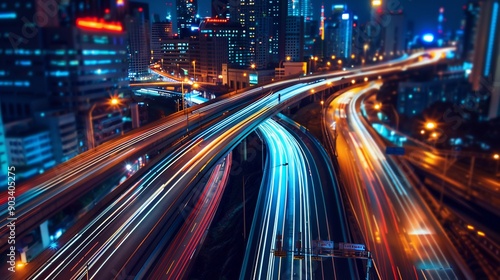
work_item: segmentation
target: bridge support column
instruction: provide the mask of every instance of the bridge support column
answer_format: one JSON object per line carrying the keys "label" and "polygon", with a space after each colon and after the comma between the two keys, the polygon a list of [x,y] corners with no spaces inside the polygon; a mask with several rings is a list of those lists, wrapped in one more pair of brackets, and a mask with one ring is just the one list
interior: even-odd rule
{"label": "bridge support column", "polygon": [[24,249],[23,247],[20,253],[21,262],[23,263],[27,263],[28,262],[27,255],[28,247],[24,247]]}
{"label": "bridge support column", "polygon": [[49,247],[50,243],[49,233],[48,226],[48,220],[47,220],[40,225],[40,230],[43,247],[44,248],[45,248]]}
{"label": "bridge support column", "polygon": [[240,150],[242,154],[243,157],[242,158],[243,161],[247,161],[247,140],[248,139],[244,138],[241,143]]}

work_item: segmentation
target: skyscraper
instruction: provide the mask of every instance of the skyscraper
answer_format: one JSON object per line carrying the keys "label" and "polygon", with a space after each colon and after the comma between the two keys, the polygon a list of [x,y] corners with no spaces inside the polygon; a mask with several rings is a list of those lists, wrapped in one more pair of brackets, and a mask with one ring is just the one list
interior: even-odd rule
{"label": "skyscraper", "polygon": [[162,57],[163,50],[162,46],[165,41],[173,38],[172,25],[172,21],[156,21],[152,23],[151,32],[151,42],[152,62],[157,62],[161,61]]}
{"label": "skyscraper", "polygon": [[405,28],[406,26],[405,16],[402,10],[393,10],[395,11],[388,10],[387,13],[389,20],[382,28],[382,34],[381,53],[385,56],[401,56],[406,49],[405,42],[406,44],[406,32]]}
{"label": "skyscraper", "polygon": [[479,2],[479,14],[474,42],[473,68],[469,77],[475,91],[484,90],[490,98],[490,104],[487,118],[492,119],[500,116],[500,33],[500,23],[499,16],[500,0],[487,0]]}
{"label": "skyscraper", "polygon": [[[88,144],[88,121],[89,111],[94,104],[101,104],[113,94],[122,94],[127,85],[126,36],[120,23],[88,18],[87,15],[106,14],[105,8],[101,12],[90,4],[94,2],[64,2],[54,7],[54,2],[29,0],[21,3],[7,2],[0,16],[0,33],[10,35],[10,40],[0,40],[0,60],[9,65],[9,69],[0,69],[0,99],[3,122],[7,125],[14,121],[21,121],[33,126],[33,131],[48,131],[51,137],[66,137],[60,143],[61,147],[54,149],[53,154],[57,150],[67,150],[59,153],[62,161],[75,154],[68,150],[68,140],[78,144],[78,151],[86,151]],[[99,143],[120,134],[123,127],[122,118],[116,118],[110,122],[107,115],[116,116],[120,115],[119,111],[106,110],[106,115],[92,119],[97,125],[92,136]],[[48,19],[43,21],[39,20],[32,25],[26,25],[22,18],[32,18],[36,11],[40,18]],[[68,139],[75,136],[73,125],[65,126],[76,121],[76,139]],[[96,114],[103,109],[96,105]],[[10,137],[9,131],[5,131],[6,137]],[[38,122],[32,120],[46,117]],[[57,145],[58,141],[51,141],[53,145]],[[106,122],[99,126],[104,117]],[[28,27],[30,32],[25,31]]]}
{"label": "skyscraper", "polygon": [[196,25],[196,14],[198,9],[197,0],[176,0],[177,8],[177,32],[181,38],[189,37],[191,33],[191,28]]}
{"label": "skyscraper", "polygon": [[292,16],[303,16],[305,21],[307,21],[312,20],[313,14],[313,10],[312,1],[310,0],[288,0],[287,7],[287,15]]}
{"label": "skyscraper", "polygon": [[333,55],[338,58],[350,59],[352,52],[353,23],[354,17],[353,13],[348,10],[346,5],[333,5],[332,8],[331,15],[325,23],[325,31],[324,52],[327,57],[329,57]]}
{"label": "skyscraper", "polygon": [[146,79],[149,75],[149,66],[151,58],[150,43],[150,36],[149,5],[145,3],[135,2],[129,2],[129,11],[127,14],[125,22],[128,39],[129,65],[128,75],[131,80],[138,79]]}

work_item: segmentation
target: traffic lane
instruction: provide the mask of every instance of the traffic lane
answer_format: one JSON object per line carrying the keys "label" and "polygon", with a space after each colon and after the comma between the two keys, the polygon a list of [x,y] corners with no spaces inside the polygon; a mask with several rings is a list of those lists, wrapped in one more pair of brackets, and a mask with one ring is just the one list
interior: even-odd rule
{"label": "traffic lane", "polygon": [[[142,273],[137,275],[137,277],[146,277],[154,279],[160,279],[163,277],[168,277],[174,279],[181,279],[187,272],[189,265],[202,241],[219,205],[222,194],[226,185],[231,164],[231,155],[227,155],[223,163],[218,164],[214,169],[207,183],[204,191],[198,200],[197,204],[192,210],[181,229],[176,235],[175,239],[171,242],[165,250],[160,250],[159,254],[163,255],[150,273]],[[154,262],[155,256],[148,257]],[[141,271],[145,271],[143,267]]]}
{"label": "traffic lane", "polygon": [[[301,147],[303,152],[306,156],[306,167],[314,183],[306,186],[308,192],[309,191],[315,214],[315,223],[313,226],[319,234],[317,236],[313,234],[313,239],[330,240],[337,242],[351,242],[348,227],[345,221],[345,214],[343,211],[342,201],[338,191],[338,186],[334,177],[332,164],[326,153],[322,147],[312,135],[301,130],[285,121],[281,121],[285,127],[294,137]],[[320,262],[322,274],[322,278],[327,279],[333,279],[334,277],[341,279],[355,278],[357,275],[353,268],[353,262],[348,260],[331,258]],[[336,203],[326,203],[327,200],[331,201],[332,197]]]}

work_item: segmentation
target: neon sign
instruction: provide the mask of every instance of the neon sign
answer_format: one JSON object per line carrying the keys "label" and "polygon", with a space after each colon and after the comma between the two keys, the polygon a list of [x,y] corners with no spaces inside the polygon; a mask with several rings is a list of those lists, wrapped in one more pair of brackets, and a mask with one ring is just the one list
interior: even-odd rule
{"label": "neon sign", "polygon": [[101,19],[102,20],[98,20],[95,18],[78,18],[76,22],[77,26],[84,29],[102,30],[119,32],[123,31],[123,26],[119,23],[111,23],[105,22]]}

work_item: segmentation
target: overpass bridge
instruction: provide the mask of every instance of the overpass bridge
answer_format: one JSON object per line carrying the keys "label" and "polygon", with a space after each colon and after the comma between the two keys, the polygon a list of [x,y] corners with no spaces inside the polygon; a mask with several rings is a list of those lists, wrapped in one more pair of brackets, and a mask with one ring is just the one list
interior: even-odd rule
{"label": "overpass bridge", "polygon": [[[336,90],[352,84],[375,79],[409,69],[417,55],[404,61],[383,63],[379,65],[339,72],[308,76],[272,83],[264,86],[252,88],[238,94],[232,93],[223,96],[212,102],[208,102],[203,105],[193,107],[172,116],[168,125],[164,121],[158,122],[127,134],[123,137],[85,153],[55,168],[18,187],[23,188],[36,189],[39,193],[39,199],[33,201],[26,207],[20,205],[17,213],[20,226],[17,232],[18,238],[31,231],[62,209],[63,204],[68,205],[77,199],[85,192],[96,186],[99,182],[87,183],[97,174],[101,174],[112,167],[116,168],[123,163],[123,159],[94,159],[100,155],[128,156],[127,153],[140,155],[149,151],[160,150],[168,143],[172,143],[186,136],[184,132],[203,125],[212,120],[212,116],[219,116],[223,113],[249,104],[274,90],[294,84],[307,82],[320,81],[317,85],[321,87],[316,93],[326,90]],[[0,236],[5,239],[9,231],[5,225],[9,222],[4,219]],[[46,238],[47,230],[41,228],[42,239]],[[332,82],[325,82],[325,78],[339,78]],[[155,83],[147,83],[148,85],[157,84],[164,85],[170,82],[159,82]],[[428,66],[417,62],[415,68]],[[314,92],[309,92],[301,98],[314,94]],[[2,242],[3,246],[8,242]],[[109,167],[103,169],[104,165]],[[135,83],[144,85],[145,83]],[[82,186],[86,186],[84,191]],[[174,83],[178,85],[183,83]]]}

